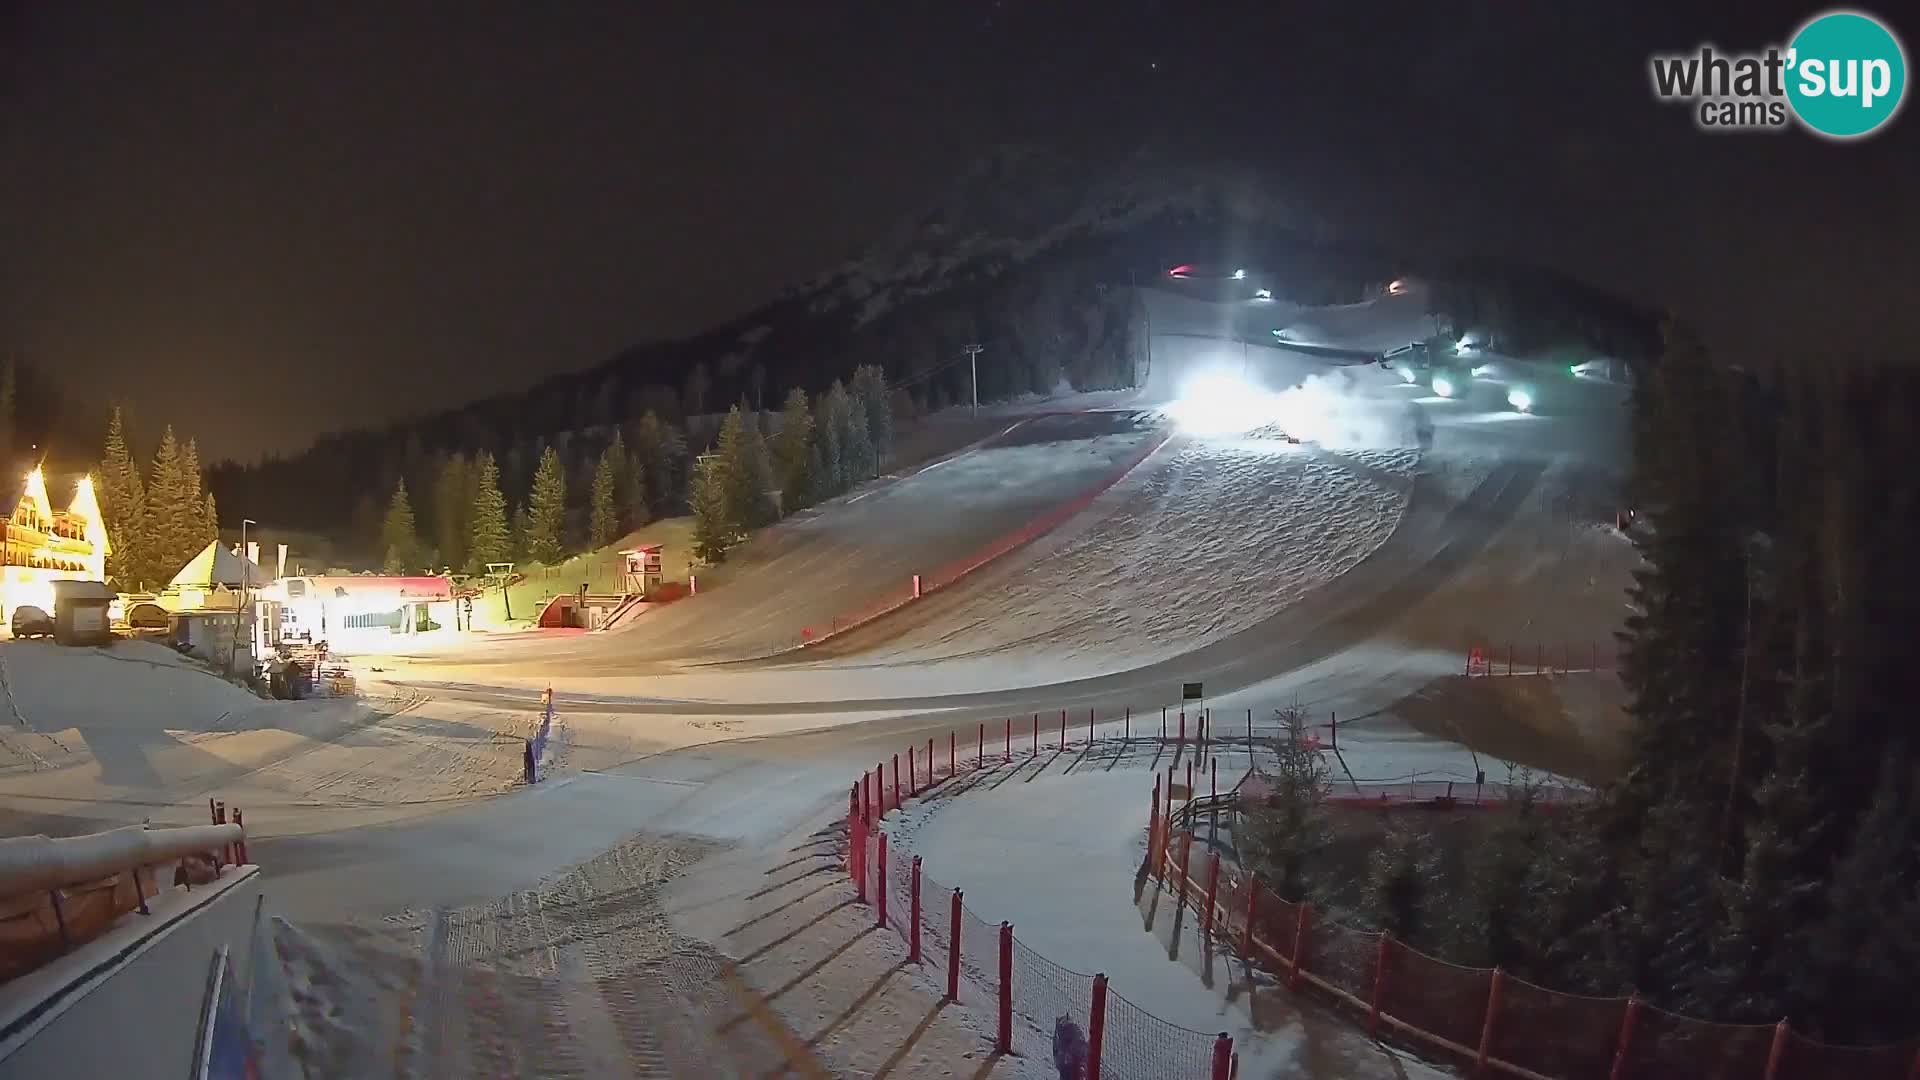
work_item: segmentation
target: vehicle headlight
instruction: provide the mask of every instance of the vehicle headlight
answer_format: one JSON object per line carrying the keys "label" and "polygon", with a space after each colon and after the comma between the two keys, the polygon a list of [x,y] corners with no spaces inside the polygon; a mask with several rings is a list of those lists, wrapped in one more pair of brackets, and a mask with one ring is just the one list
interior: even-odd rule
{"label": "vehicle headlight", "polygon": [[1418,373],[1410,367],[1405,366],[1401,366],[1396,369],[1404,383],[1411,384],[1415,383],[1418,377]]}
{"label": "vehicle headlight", "polygon": [[1432,381],[1433,392],[1438,396],[1444,398],[1451,398],[1455,391],[1455,387],[1452,381],[1445,376],[1436,375]]}
{"label": "vehicle headlight", "polygon": [[1507,396],[1508,403],[1514,408],[1522,412],[1529,412],[1534,404],[1533,398],[1530,392],[1524,388],[1515,388],[1510,390]]}

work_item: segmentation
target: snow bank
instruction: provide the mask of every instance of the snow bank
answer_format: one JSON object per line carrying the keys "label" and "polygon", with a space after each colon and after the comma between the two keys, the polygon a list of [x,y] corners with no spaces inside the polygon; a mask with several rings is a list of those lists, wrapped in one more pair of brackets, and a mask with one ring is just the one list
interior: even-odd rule
{"label": "snow bank", "polygon": [[113,723],[123,719],[147,727],[199,728],[227,713],[250,709],[265,704],[259,697],[211,673],[163,645],[142,641],[119,641],[108,647],[69,648],[41,640],[0,643],[0,653],[14,722],[43,731]]}

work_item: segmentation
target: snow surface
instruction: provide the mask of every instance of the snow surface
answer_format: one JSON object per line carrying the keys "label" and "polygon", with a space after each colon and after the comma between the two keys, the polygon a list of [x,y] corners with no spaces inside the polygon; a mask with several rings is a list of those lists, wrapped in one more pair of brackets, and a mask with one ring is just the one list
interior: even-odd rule
{"label": "snow surface", "polygon": [[[1199,1032],[1230,1033],[1241,1062],[1240,1076],[1254,1080],[1298,1074],[1308,1056],[1320,1061],[1329,1040],[1339,1045],[1355,1075],[1445,1076],[1412,1061],[1396,1061],[1342,1024],[1319,1013],[1294,1015],[1278,1030],[1254,1030],[1242,995],[1225,985],[1210,988],[1187,964],[1172,958],[1158,931],[1143,927],[1141,905],[1136,902],[1136,876],[1145,859],[1145,824],[1154,780],[1148,771],[1085,769],[972,788],[963,794],[912,803],[887,821],[890,834],[923,860],[924,872],[944,884],[964,889],[966,905],[985,922],[1010,921],[1020,943],[1073,972],[1105,972],[1111,991],[1162,1020]],[[1179,946],[1196,954],[1205,947],[1196,935]],[[1170,932],[1197,935],[1191,925]],[[1166,897],[1154,911],[1175,906]]]}
{"label": "snow surface", "polygon": [[966,599],[870,654],[870,662],[897,666],[963,658],[978,661],[983,679],[1000,683],[1043,668],[1051,678],[1108,673],[1162,659],[1257,624],[1358,563],[1389,536],[1406,502],[1417,450],[1317,452],[1276,440],[1184,441],[1161,452],[1168,463],[1147,472],[1103,518],[1025,564],[969,586]]}

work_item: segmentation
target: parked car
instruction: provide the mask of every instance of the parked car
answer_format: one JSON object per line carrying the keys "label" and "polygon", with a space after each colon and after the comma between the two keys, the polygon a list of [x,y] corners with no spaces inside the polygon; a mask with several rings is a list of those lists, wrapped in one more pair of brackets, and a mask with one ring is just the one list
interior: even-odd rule
{"label": "parked car", "polygon": [[169,626],[169,617],[165,609],[153,602],[134,603],[128,610],[128,625],[134,630],[166,630]]}
{"label": "parked car", "polygon": [[41,637],[51,637],[54,632],[54,620],[44,609],[31,605],[20,605],[14,609],[11,619],[12,636],[17,639]]}

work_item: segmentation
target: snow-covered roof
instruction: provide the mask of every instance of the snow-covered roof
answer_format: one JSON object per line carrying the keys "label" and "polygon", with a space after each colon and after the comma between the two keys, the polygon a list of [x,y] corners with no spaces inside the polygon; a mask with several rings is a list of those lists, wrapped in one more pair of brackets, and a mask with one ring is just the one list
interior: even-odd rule
{"label": "snow-covered roof", "polygon": [[267,585],[271,580],[257,564],[225,548],[217,540],[211,542],[174,576],[170,584],[174,587],[248,586],[257,588]]}

